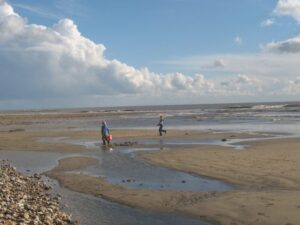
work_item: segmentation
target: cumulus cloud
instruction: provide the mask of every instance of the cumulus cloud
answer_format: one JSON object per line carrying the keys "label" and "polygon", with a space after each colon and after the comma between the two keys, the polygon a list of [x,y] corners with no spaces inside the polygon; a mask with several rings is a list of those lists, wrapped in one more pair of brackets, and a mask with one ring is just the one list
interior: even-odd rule
{"label": "cumulus cloud", "polygon": [[281,93],[288,94],[292,96],[299,95],[300,93],[300,76],[299,76],[294,79],[287,81],[286,84],[281,92]]}
{"label": "cumulus cloud", "polygon": [[234,95],[234,93],[239,93],[239,95],[251,95],[253,96],[258,94],[258,93],[263,91],[262,87],[263,83],[262,81],[258,79],[254,76],[250,76],[243,74],[238,74],[238,75],[228,79],[220,82],[221,89],[224,95],[228,95],[229,94]]}
{"label": "cumulus cloud", "polygon": [[[290,38],[286,40],[280,41],[274,41],[266,44],[262,46],[262,49],[267,52],[280,53],[299,53],[300,51],[300,36],[295,36],[297,37]],[[293,17],[299,24],[300,22],[300,1],[298,0],[279,0],[273,12],[277,15],[281,15]],[[267,20],[261,23],[261,25],[267,25],[273,21],[268,22],[268,20]]]}
{"label": "cumulus cloud", "polygon": [[268,19],[263,21],[262,21],[260,25],[262,27],[269,27],[273,25],[274,24],[274,20],[272,19]]}
{"label": "cumulus cloud", "polygon": [[35,98],[64,97],[90,95],[96,96],[141,93],[149,93],[154,94],[172,92],[191,92],[197,94],[201,94],[210,89],[212,84],[202,76],[198,74],[190,76],[181,73],[159,74],[151,72],[146,68],[138,69],[116,60],[110,60],[104,57],[105,46],[101,44],[97,44],[83,36],[79,31],[75,23],[70,19],[63,19],[51,27],[33,24],[28,24],[25,19],[15,13],[12,7],[4,1],[0,1],[0,60],[1,72],[0,99]]}
{"label": "cumulus cloud", "polygon": [[[185,60],[181,59],[173,64],[179,63],[190,68],[195,68],[195,74],[190,76],[182,73],[171,73],[163,74],[155,73],[146,68],[137,69],[116,59],[106,59],[105,54],[106,46],[94,42],[81,34],[76,24],[70,19],[62,19],[52,26],[46,26],[28,23],[26,19],[15,13],[11,5],[2,0],[0,0],[0,74],[1,78],[0,89],[0,107],[46,106],[73,106],[114,105],[169,103],[173,99],[173,104],[181,100],[185,103],[198,102],[201,95],[205,99],[209,96],[254,96],[260,93],[269,94],[272,86],[276,85],[281,82],[266,82],[267,78],[261,79],[249,74],[256,74],[263,76],[271,74],[275,76],[278,75],[293,76],[293,71],[298,70],[299,57],[287,57],[283,60],[281,57],[267,54],[251,55],[215,55]],[[198,66],[203,69],[231,73],[231,76],[218,76],[208,79],[199,72]],[[241,44],[241,37],[236,37],[236,43]],[[271,45],[265,47],[271,49]],[[290,70],[286,70],[287,65]],[[280,86],[280,90],[284,89]]]}
{"label": "cumulus cloud", "polygon": [[294,18],[299,24],[300,22],[300,1],[298,0],[279,0],[275,9],[274,8],[274,13],[278,15],[286,16],[290,16]]}
{"label": "cumulus cloud", "polygon": [[292,38],[291,38],[287,40],[275,42],[271,42],[262,47],[265,51],[281,53],[299,53],[300,51],[300,36]]}
{"label": "cumulus cloud", "polygon": [[203,68],[203,64],[205,65],[219,58],[223,59],[226,64],[227,65],[220,70],[216,70],[213,68],[206,68],[206,73],[213,72],[214,76],[221,77],[225,74],[248,74],[248,76],[270,77],[282,79],[283,78],[292,78],[298,75],[299,68],[300,54],[275,54],[271,52],[260,52],[262,53],[244,54],[221,54],[205,56],[193,56],[165,61],[166,64],[171,65],[175,68],[178,67],[182,68],[187,67],[193,71],[201,71]]}

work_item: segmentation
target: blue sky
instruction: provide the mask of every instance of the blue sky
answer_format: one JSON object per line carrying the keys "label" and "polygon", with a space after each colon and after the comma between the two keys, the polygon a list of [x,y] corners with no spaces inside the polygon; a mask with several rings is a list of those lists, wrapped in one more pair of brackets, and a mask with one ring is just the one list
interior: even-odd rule
{"label": "blue sky", "polygon": [[[48,1],[26,0],[0,0],[0,20],[4,21],[0,26],[0,31],[4,34],[0,38],[0,66],[4,68],[0,74],[3,86],[0,92],[0,108],[46,107],[58,107],[155,104],[226,102],[296,100],[300,98],[300,76],[298,64],[300,57],[300,0],[230,0],[226,1],[216,0],[98,0],[58,0]],[[78,104],[77,98],[82,100],[83,104]],[[23,81],[28,85],[24,88]]]}
{"label": "blue sky", "polygon": [[[246,53],[259,51],[259,46],[272,40],[279,40],[286,39],[299,33],[299,26],[290,18],[276,18],[279,23],[266,29],[260,26],[261,22],[272,16],[272,12],[276,4],[275,0],[231,0],[227,1],[213,0],[156,0],[152,1],[144,0],[92,0],[88,1],[76,0],[39,1],[33,0],[25,1],[11,0],[12,5],[15,6],[15,11],[25,16],[31,23],[42,24],[50,26],[63,18],[71,18],[78,26],[81,33],[97,43],[102,43],[107,47],[106,56],[111,59],[116,58],[136,67],[148,67],[157,72],[166,72],[160,62],[165,60],[184,56],[223,53]],[[237,35],[242,39],[242,45],[238,45],[233,41]],[[177,68],[169,68],[171,73]]]}

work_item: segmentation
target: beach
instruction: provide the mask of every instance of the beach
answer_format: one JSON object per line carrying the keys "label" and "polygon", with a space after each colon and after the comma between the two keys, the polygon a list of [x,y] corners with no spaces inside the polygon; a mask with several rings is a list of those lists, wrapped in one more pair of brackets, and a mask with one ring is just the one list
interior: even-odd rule
{"label": "beach", "polygon": [[[233,130],[224,131],[187,129],[183,126],[176,129],[168,129],[167,135],[159,137],[156,129],[142,129],[138,127],[121,129],[112,129],[114,143],[109,147],[102,147],[98,129],[77,129],[78,119],[85,118],[87,124],[96,118],[100,124],[103,113],[82,116],[80,112],[69,117],[65,114],[46,115],[15,116],[7,115],[3,116],[0,135],[0,147],[2,154],[17,151],[32,155],[44,153],[49,154],[58,154],[53,163],[39,172],[57,181],[63,187],[76,192],[95,196],[119,204],[153,213],[169,213],[192,218],[208,224],[237,225],[259,224],[263,225],[300,224],[300,198],[300,155],[299,151],[300,141],[296,134],[291,135],[282,134],[282,130],[250,131],[238,131]],[[125,111],[112,116],[117,121],[124,120],[124,116],[138,116],[150,113]],[[48,123],[53,127],[63,118],[70,120],[63,129],[47,129]],[[174,176],[175,181],[171,180],[160,184],[159,174],[170,176]],[[201,190],[201,184],[212,182],[212,186]],[[158,174],[153,172],[156,177],[151,178],[151,171],[159,167]],[[132,169],[129,163],[136,164]],[[153,179],[149,185],[147,179]],[[205,180],[198,181],[198,176]],[[22,159],[17,162],[22,165]],[[198,185],[189,185],[193,182]],[[70,123],[75,126],[70,128]],[[145,166],[151,169],[145,170]],[[152,184],[155,180],[156,186]]]}

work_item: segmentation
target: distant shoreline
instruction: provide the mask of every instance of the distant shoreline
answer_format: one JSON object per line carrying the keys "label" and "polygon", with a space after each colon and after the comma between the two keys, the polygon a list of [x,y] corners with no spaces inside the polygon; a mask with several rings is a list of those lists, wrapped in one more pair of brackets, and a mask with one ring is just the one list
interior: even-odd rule
{"label": "distant shoreline", "polygon": [[93,110],[102,111],[109,110],[113,111],[118,110],[124,111],[137,109],[144,108],[147,110],[152,109],[158,109],[171,108],[180,106],[185,107],[202,106],[225,105],[259,105],[264,104],[268,105],[277,104],[294,104],[300,105],[300,101],[270,101],[272,102],[264,101],[259,101],[255,102],[229,102],[209,103],[205,103],[183,104],[168,104],[146,105],[131,105],[109,106],[100,106],[90,107],[92,106],[84,107],[86,106],[80,107],[68,107],[64,108],[60,107],[40,108],[31,108],[9,109],[0,109],[0,115],[1,113],[32,112],[32,113],[39,112],[47,112],[68,111],[77,111],[88,110],[86,111]]}

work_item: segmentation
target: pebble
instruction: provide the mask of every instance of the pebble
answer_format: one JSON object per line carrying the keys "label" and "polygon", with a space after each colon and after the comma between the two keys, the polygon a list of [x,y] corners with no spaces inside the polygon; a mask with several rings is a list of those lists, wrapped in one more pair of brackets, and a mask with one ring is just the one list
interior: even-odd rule
{"label": "pebble", "polygon": [[2,161],[0,165],[0,217],[0,225],[31,224],[68,225],[78,224],[78,221],[72,221],[70,216],[61,210],[59,202],[61,196],[52,197],[47,191],[52,189],[41,180],[41,176],[39,174],[35,174],[32,176],[27,176],[20,173],[6,162]]}

